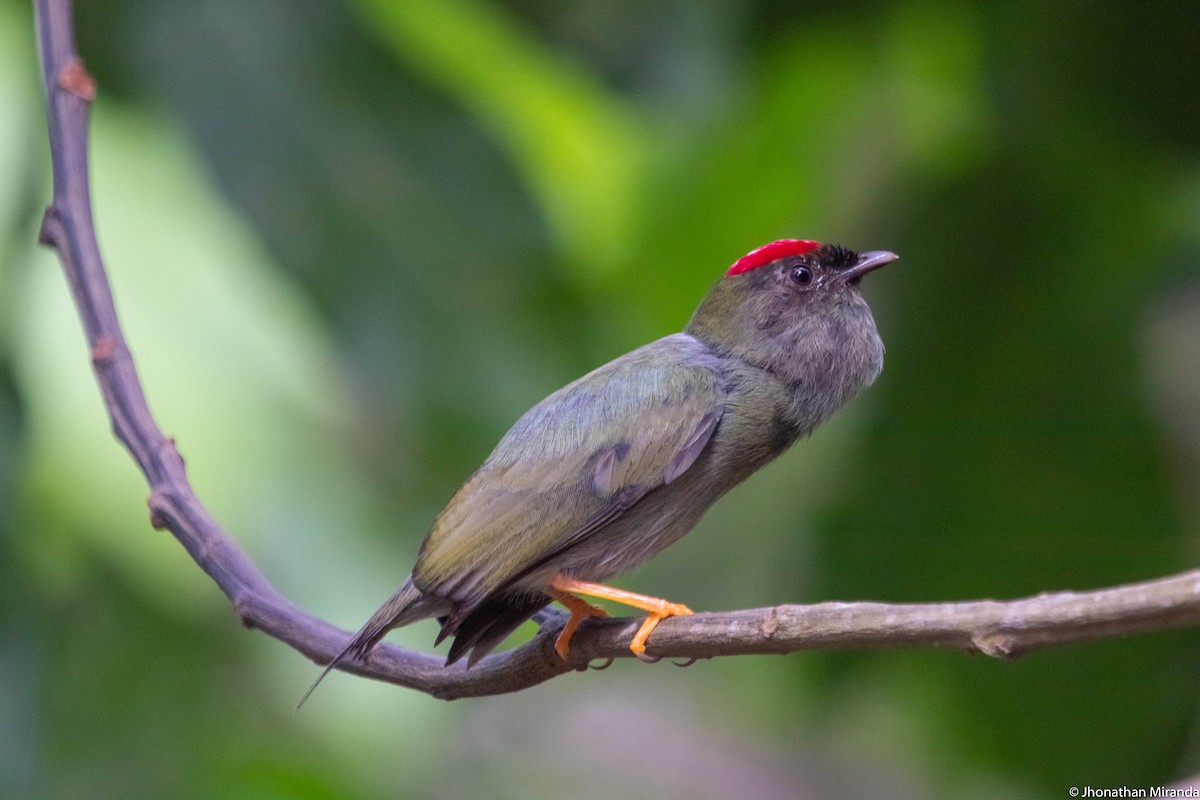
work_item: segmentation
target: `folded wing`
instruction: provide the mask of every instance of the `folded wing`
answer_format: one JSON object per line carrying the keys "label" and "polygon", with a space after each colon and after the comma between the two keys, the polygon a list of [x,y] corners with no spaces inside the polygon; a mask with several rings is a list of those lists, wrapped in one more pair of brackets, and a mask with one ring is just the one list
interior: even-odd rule
{"label": "folded wing", "polygon": [[443,635],[451,634],[469,614],[552,553],[561,553],[617,519],[651,491],[678,478],[698,459],[719,423],[725,397],[715,357],[694,338],[679,333],[647,345],[602,367],[544,399],[513,426],[478,471],[466,482],[436,520],[423,545],[412,579],[422,591],[452,601],[455,609],[443,627]]}

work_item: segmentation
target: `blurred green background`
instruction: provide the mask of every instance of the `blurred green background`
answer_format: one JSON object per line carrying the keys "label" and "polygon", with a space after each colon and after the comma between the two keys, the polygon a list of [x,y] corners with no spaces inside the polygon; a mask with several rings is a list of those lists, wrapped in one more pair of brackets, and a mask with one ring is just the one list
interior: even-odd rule
{"label": "blurred green background", "polygon": [[[712,610],[834,599],[925,601],[1016,596],[1148,579],[1195,566],[1200,547],[1200,41],[1194,4],[1065,2],[667,2],[110,0],[77,8],[78,48],[101,86],[91,128],[96,216],[120,311],[159,424],[178,441],[200,496],[286,595],[308,610],[353,630],[406,574],[428,522],[514,419],[542,396],[607,359],[681,327],[705,290],[737,256],[772,238],[795,236],[898,251],[904,260],[866,282],[889,356],[878,385],[833,423],[720,503],[691,536],[620,585]],[[110,434],[56,259],[33,243],[50,186],[31,14],[24,2],[0,0],[0,797],[581,798],[1060,798],[1070,786],[1150,786],[1200,772],[1200,634],[1173,631],[1045,651],[1008,664],[948,651],[822,652],[701,662],[687,669],[622,661],[606,672],[570,675],[514,696],[445,703],[405,690],[335,674],[297,716],[291,709],[318,669],[282,644],[241,628],[225,599],[169,536],[149,529],[142,480]],[[427,650],[437,626],[423,622],[392,640]]]}

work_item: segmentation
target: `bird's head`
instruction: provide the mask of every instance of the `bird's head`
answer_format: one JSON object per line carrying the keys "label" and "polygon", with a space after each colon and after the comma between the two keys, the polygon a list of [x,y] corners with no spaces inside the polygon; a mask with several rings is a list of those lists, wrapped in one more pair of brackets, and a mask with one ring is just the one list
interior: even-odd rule
{"label": "bird's head", "polygon": [[835,244],[789,239],[768,243],[736,261],[700,304],[686,330],[717,352],[765,368],[795,387],[802,383],[830,389],[838,403],[871,383],[882,367],[883,350],[870,310],[858,287],[864,275],[899,258],[888,251],[857,252]]}

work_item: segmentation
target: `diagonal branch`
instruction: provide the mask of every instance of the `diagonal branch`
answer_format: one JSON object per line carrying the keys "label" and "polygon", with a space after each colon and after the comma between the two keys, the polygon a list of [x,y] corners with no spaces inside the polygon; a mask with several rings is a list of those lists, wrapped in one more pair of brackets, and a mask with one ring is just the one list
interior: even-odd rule
{"label": "diagonal branch", "polygon": [[[74,50],[70,0],[35,0],[53,168],[54,195],[43,221],[39,241],[57,250],[71,288],[90,350],[93,367],[115,436],[127,447],[148,482],[151,525],[169,530],[231,601],[243,624],[271,635],[319,663],[328,663],[352,635],[312,616],[288,602],[208,512],[194,493],[174,442],[162,434],[147,405],[131,353],[123,337],[95,234],[88,181],[87,121],[96,86]],[[997,657],[1013,657],[1044,646],[1200,624],[1200,574],[1199,570],[1152,581],[1084,593],[1062,592],[1003,602],[989,600],[935,604],[827,603],[667,618],[656,630],[647,652],[654,656],[693,658],[759,653],[788,653],[807,649],[930,646],[976,651]],[[441,659],[381,643],[364,663],[342,663],[342,670],[408,687],[447,699],[517,691],[585,666],[592,660],[629,657],[628,643],[638,623],[632,620],[589,621],[572,642],[572,662],[562,662],[551,646],[564,616],[549,612],[533,641],[516,649],[489,656],[468,671],[464,666],[442,667]]]}

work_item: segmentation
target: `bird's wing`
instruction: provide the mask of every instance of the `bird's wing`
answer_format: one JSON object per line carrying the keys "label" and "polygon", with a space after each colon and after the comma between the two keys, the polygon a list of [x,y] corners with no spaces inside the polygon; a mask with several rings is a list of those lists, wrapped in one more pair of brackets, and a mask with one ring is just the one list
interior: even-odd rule
{"label": "bird's wing", "polygon": [[672,482],[696,461],[718,424],[725,400],[717,359],[701,342],[679,333],[633,351],[556,392],[526,413],[508,432],[478,471],[469,479],[439,515],[423,544],[412,578],[423,592],[453,601],[459,620],[550,552],[559,552],[618,518],[653,489]]}

